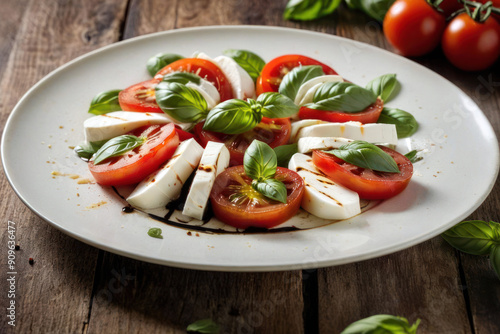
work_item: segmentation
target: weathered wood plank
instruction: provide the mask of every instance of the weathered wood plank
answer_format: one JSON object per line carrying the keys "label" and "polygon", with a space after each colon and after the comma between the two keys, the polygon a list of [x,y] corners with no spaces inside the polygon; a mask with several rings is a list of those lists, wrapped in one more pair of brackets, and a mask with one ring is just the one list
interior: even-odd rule
{"label": "weathered wood plank", "polygon": [[[98,251],[61,233],[44,222],[24,206],[7,184],[3,171],[0,180],[0,210],[2,217],[2,256],[0,261],[4,269],[0,275],[2,282],[6,281],[7,221],[10,220],[16,223],[16,236],[21,248],[16,254],[16,332],[22,333],[37,332],[72,333],[81,331],[88,316],[94,273]],[[0,36],[16,36],[6,69],[0,83],[0,112],[2,129],[8,115],[21,96],[37,81],[49,72],[68,61],[84,53],[117,40],[119,33],[120,22],[123,18],[126,2],[109,0],[104,0],[82,1],[19,1],[19,6],[26,6],[22,12],[11,6],[5,8],[2,2],[2,16],[8,15],[15,29],[15,21],[19,21],[18,32],[5,30],[5,24],[1,25]],[[0,332],[5,333],[13,329],[7,323],[5,317],[0,323]],[[1,295],[1,305],[5,306],[8,302],[5,290]],[[28,264],[28,257],[33,257],[36,262],[32,266]]]}

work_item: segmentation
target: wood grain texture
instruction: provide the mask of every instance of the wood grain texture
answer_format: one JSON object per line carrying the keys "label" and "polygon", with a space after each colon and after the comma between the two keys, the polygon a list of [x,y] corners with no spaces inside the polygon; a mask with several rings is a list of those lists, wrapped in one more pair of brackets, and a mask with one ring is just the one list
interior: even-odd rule
{"label": "wood grain texture", "polygon": [[[16,333],[41,332],[68,333],[81,332],[87,319],[97,255],[97,250],[63,234],[43,221],[23,205],[8,185],[3,171],[0,180],[1,190],[0,203],[2,240],[1,281],[6,283],[7,226],[8,219],[16,223],[16,237],[21,249],[16,254],[17,287],[16,294]],[[19,20],[19,25],[14,44],[0,84],[0,110],[2,130],[8,115],[21,96],[36,82],[49,72],[68,61],[84,53],[117,40],[119,34],[120,22],[123,17],[126,2],[122,1],[76,1],[41,1],[19,2],[19,6],[26,5],[22,13],[13,6],[7,8],[12,12],[5,12],[2,2],[2,15],[9,15],[11,20]],[[5,333],[15,328],[9,327],[3,315],[0,324],[0,332]],[[2,292],[1,297],[2,308],[8,303],[6,293]],[[28,263],[28,257],[34,258],[34,266]]]}

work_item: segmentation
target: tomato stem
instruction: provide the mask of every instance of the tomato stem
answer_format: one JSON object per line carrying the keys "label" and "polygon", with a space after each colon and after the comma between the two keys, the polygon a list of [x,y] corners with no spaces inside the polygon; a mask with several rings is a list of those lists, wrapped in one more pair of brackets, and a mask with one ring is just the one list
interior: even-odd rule
{"label": "tomato stem", "polygon": [[492,1],[489,1],[484,4],[475,1],[463,0],[457,0],[464,5],[464,8],[459,10],[451,15],[449,19],[453,18],[462,13],[465,12],[475,21],[479,23],[484,23],[490,16],[492,12],[496,13],[500,13],[500,9],[493,7]]}

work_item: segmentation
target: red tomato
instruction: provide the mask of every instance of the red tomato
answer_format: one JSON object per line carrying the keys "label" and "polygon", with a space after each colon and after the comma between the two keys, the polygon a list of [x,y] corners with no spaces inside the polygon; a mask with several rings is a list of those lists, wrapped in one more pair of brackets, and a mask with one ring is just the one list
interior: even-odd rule
{"label": "red tomato", "polygon": [[450,62],[457,67],[466,71],[474,71],[486,69],[494,63],[498,58],[500,54],[500,25],[494,18],[490,17],[483,23],[476,22],[466,13],[462,13],[453,19],[447,27],[443,35],[442,44],[443,51]]}
{"label": "red tomato", "polygon": [[265,92],[278,92],[278,89],[283,77],[294,68],[303,65],[303,66],[310,65],[318,65],[322,67],[323,71],[326,75],[337,74],[337,72],[328,66],[314,59],[300,55],[285,55],[275,58],[267,63],[262,70],[261,75],[257,80],[256,87],[257,96],[258,95]]}
{"label": "red tomato", "polygon": [[177,134],[179,137],[179,141],[184,141],[192,138],[195,136],[191,133],[183,130],[177,125],[175,125],[175,129]]}
{"label": "red tomato", "polygon": [[126,185],[138,183],[156,170],[173,155],[179,143],[179,138],[172,123],[161,126],[154,125],[133,130],[130,134],[140,137],[147,137],[146,141],[140,146],[128,152],[123,155],[107,159],[103,162],[97,165],[89,161],[89,169],[98,184],[108,186],[112,185],[115,186]]}
{"label": "red tomato", "polygon": [[390,8],[386,14],[383,23],[383,29],[386,37],[390,44],[404,56],[420,56],[428,53],[437,47],[440,41],[441,37],[446,25],[446,17],[442,15],[424,0],[397,0]]}
{"label": "red tomato", "polygon": [[123,90],[119,94],[119,103],[123,111],[149,112],[152,113],[164,113],[159,107],[156,102],[155,93],[155,86],[162,80],[153,79],[148,81],[142,82],[131,86]]}
{"label": "red tomato", "polygon": [[304,192],[304,183],[301,177],[295,172],[285,168],[278,167],[276,173],[275,178],[283,182],[287,189],[287,204],[276,201],[267,198],[253,189],[251,185],[252,179],[245,175],[244,166],[235,166],[227,169],[217,176],[210,194],[210,198],[213,210],[216,217],[223,222],[237,228],[245,229],[249,227],[270,228],[282,223],[294,216],[299,209]]}
{"label": "red tomato", "polygon": [[188,72],[193,73],[210,82],[214,85],[220,94],[221,102],[233,98],[232,86],[230,82],[219,67],[212,62],[204,59],[194,58],[185,58],[174,62],[166,66],[155,75],[155,79],[161,80],[164,75],[174,72]]}
{"label": "red tomato", "polygon": [[360,122],[364,124],[369,123],[376,123],[383,109],[383,101],[379,98],[376,102],[360,112],[354,113],[349,113],[337,111],[328,111],[311,109],[304,106],[300,108],[299,115],[299,119],[316,119],[325,121],[342,123],[344,122],[355,121]]}
{"label": "red tomato", "polygon": [[331,154],[326,153],[322,151],[313,151],[313,164],[334,181],[358,193],[361,198],[374,200],[381,199],[386,199],[395,196],[404,190],[412,177],[413,169],[412,163],[403,155],[386,147],[380,146],[384,151],[392,156],[400,169],[400,173],[379,172],[355,166]]}
{"label": "red tomato", "polygon": [[230,153],[230,166],[243,165],[243,157],[246,150],[253,140],[257,139],[264,142],[272,148],[288,143],[291,133],[291,124],[289,118],[273,119],[264,117],[261,122],[253,129],[244,133],[235,135],[230,135],[209,131],[203,130],[204,122],[198,123],[194,128],[194,133],[204,148],[209,141],[224,142]]}

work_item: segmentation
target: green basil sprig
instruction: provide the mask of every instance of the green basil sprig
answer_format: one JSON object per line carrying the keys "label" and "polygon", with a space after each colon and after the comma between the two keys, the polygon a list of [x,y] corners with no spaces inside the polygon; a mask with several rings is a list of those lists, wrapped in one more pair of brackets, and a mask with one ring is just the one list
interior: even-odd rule
{"label": "green basil sprig", "polygon": [[294,154],[298,152],[298,147],[297,143],[293,143],[295,144],[283,145],[274,148],[275,154],[276,152],[278,166],[288,168],[288,165],[291,158]]}
{"label": "green basil sprig", "polygon": [[376,315],[359,320],[351,324],[340,333],[343,334],[377,334],[381,333],[388,334],[415,334],[420,323],[420,318],[412,325],[409,324],[408,320],[402,317],[397,317],[397,316],[381,314],[382,315]]}
{"label": "green basil sprig", "polygon": [[190,82],[195,83],[193,84],[199,85],[201,80],[201,77],[193,73],[187,72],[173,72],[164,76],[162,80],[164,82],[173,83],[173,82],[185,85]]}
{"label": "green basil sprig", "polygon": [[377,96],[371,91],[351,83],[345,82],[329,82],[321,85],[315,93],[313,99],[313,103],[306,104],[305,106],[311,109],[315,109],[329,111],[341,111],[351,113],[359,112],[376,102]]}
{"label": "green basil sprig", "polygon": [[252,187],[261,194],[269,198],[283,203],[287,203],[287,193],[286,186],[280,181],[273,178],[276,172],[277,166],[277,159],[276,154],[272,148],[265,143],[258,140],[254,140],[247,149],[244,155],[243,163],[245,172],[252,180]]}
{"label": "green basil sprig", "polygon": [[96,165],[100,163],[109,158],[121,155],[143,144],[145,140],[145,138],[133,136],[134,135],[123,135],[111,139],[106,142],[95,154],[93,160],[94,164]]}
{"label": "green basil sprig", "polygon": [[250,76],[255,82],[262,70],[265,64],[264,60],[254,53],[246,50],[240,50],[228,49],[223,52],[224,55],[230,57],[238,63]]}
{"label": "green basil sprig", "polygon": [[225,101],[219,104],[211,110],[206,117],[206,121],[203,128],[205,130],[219,132],[227,134],[239,134],[253,129],[261,120],[263,116],[271,118],[280,118],[289,117],[297,113],[299,109],[289,98],[278,93],[264,93],[259,96],[257,100],[249,99],[245,101],[237,99],[233,99]]}
{"label": "green basil sprig", "polygon": [[398,93],[401,87],[399,82],[396,78],[396,74],[386,74],[372,80],[366,85],[366,89],[371,90],[376,96],[380,96],[381,99],[386,103],[395,97]]}
{"label": "green basil sprig", "polygon": [[220,329],[219,327],[213,320],[209,319],[203,319],[195,322],[187,326],[186,331],[189,333],[194,333],[211,334],[215,334],[219,333]]}
{"label": "green basil sprig", "polygon": [[282,81],[279,87],[279,93],[288,97],[294,101],[301,85],[310,80],[316,77],[324,75],[322,67],[317,65],[309,65],[307,66],[299,66],[294,68],[288,73],[284,76]]}
{"label": "green basil sprig", "polygon": [[181,56],[176,54],[166,53],[159,53],[152,57],[148,60],[146,66],[148,71],[151,76],[155,76],[156,73],[164,67],[168,65],[172,62],[185,58]]}
{"label": "green basil sprig", "polygon": [[396,0],[346,0],[347,5],[352,9],[362,10],[364,13],[378,21],[383,21],[385,15],[389,9]]}
{"label": "green basil sprig", "polygon": [[287,4],[283,14],[284,19],[291,20],[313,20],[333,13],[335,9],[339,6],[341,0],[290,0]]}
{"label": "green basil sprig", "polygon": [[157,104],[166,114],[180,122],[187,123],[196,122],[205,118],[207,114],[208,105],[204,97],[196,90],[177,82],[167,82],[160,82],[156,87],[155,95]]}
{"label": "green basil sprig", "polygon": [[115,111],[120,111],[121,109],[118,99],[118,96],[121,90],[111,90],[102,92],[97,95],[92,99],[88,112],[89,113],[97,115],[100,115]]}
{"label": "green basil sprig", "polygon": [[163,231],[159,228],[150,228],[148,231],[148,235],[151,237],[156,238],[163,239],[162,232]]}
{"label": "green basil sprig", "polygon": [[326,151],[324,152],[332,154],[343,160],[356,166],[382,172],[400,173],[400,171],[396,162],[391,156],[380,148],[368,142],[357,140],[342,146],[339,148],[334,150]]}
{"label": "green basil sprig", "polygon": [[392,108],[384,108],[381,113],[376,123],[395,124],[398,138],[402,138],[409,137],[415,133],[418,129],[418,124],[416,120],[413,115],[407,112],[400,109]]}
{"label": "green basil sprig", "polygon": [[410,162],[415,163],[423,159],[423,157],[417,155],[418,151],[417,150],[413,150],[404,155],[404,156],[410,160]]}
{"label": "green basil sprig", "polygon": [[463,252],[475,255],[489,255],[491,264],[497,275],[500,279],[500,224],[492,221],[488,222],[477,220],[470,221],[464,221],[456,225],[442,234],[442,237],[453,247]]}
{"label": "green basil sprig", "polygon": [[94,154],[109,140],[100,140],[102,141],[90,142],[79,145],[74,148],[75,153],[81,158],[87,160],[87,161],[91,159]]}

